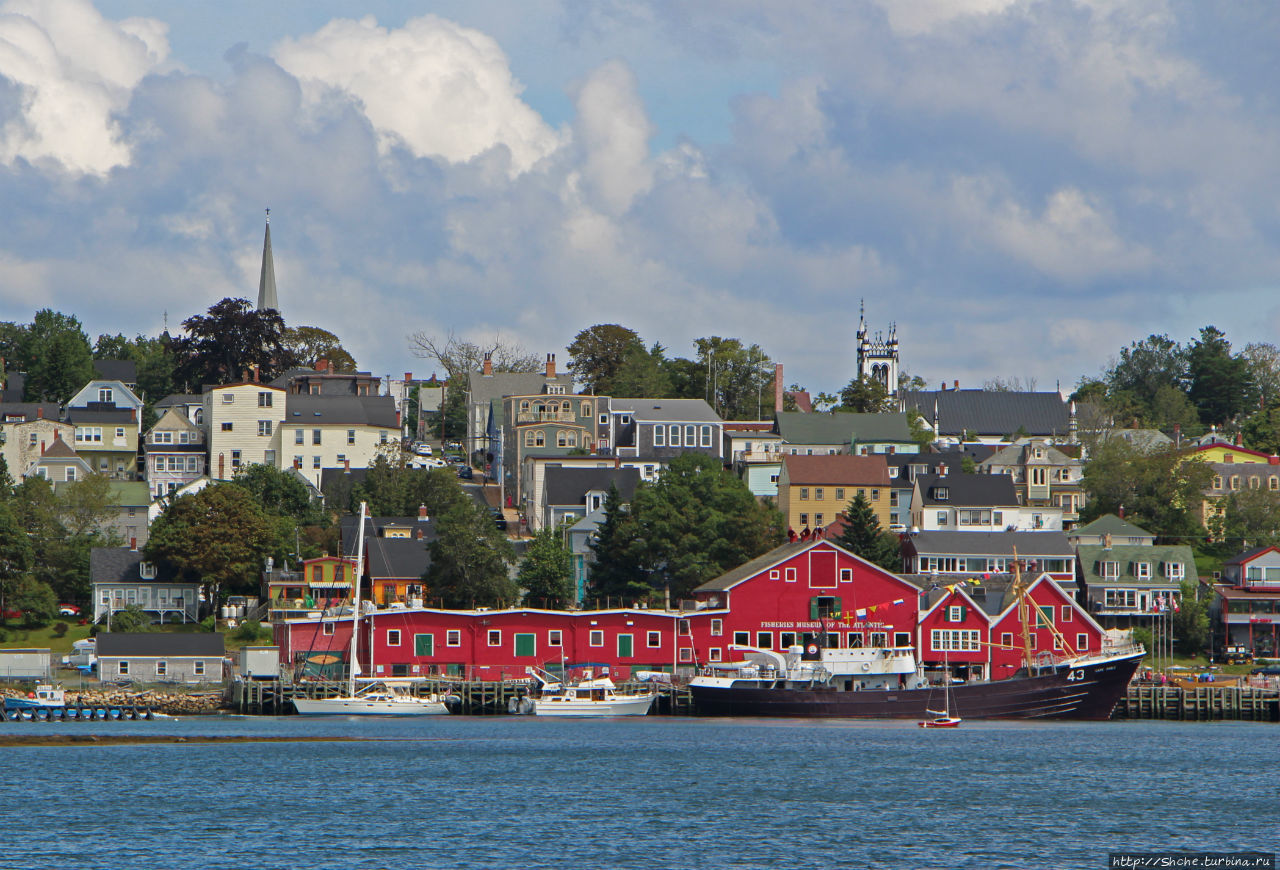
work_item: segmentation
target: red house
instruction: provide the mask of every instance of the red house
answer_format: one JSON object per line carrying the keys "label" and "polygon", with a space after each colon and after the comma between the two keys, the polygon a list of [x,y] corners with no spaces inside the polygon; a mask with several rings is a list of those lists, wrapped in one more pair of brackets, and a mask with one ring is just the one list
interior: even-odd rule
{"label": "red house", "polygon": [[[1047,574],[1043,574],[1029,586],[1026,594],[1029,620],[1028,637],[1032,657],[1047,651],[1058,656],[1101,652],[1105,631],[1086,611]],[[992,619],[990,673],[993,679],[1007,678],[1025,664],[1022,634],[1018,602],[1014,600],[1009,602],[1003,611]]]}

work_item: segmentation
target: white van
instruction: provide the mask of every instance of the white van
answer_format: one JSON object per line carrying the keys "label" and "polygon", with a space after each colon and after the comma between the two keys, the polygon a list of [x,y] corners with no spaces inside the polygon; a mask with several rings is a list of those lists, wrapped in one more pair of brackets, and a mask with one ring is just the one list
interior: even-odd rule
{"label": "white van", "polygon": [[67,667],[75,667],[88,670],[95,667],[97,662],[96,649],[96,639],[91,638],[73,642],[72,654],[63,657],[62,664]]}

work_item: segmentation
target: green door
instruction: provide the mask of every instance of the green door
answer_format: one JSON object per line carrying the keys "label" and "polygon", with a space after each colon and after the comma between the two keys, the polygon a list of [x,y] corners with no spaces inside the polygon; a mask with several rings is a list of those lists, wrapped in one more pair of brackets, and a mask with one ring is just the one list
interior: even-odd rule
{"label": "green door", "polygon": [[618,658],[628,658],[633,657],[633,635],[629,634],[620,634],[618,637]]}
{"label": "green door", "polygon": [[415,634],[415,655],[421,657],[429,657],[434,655],[434,638],[432,634]]}
{"label": "green door", "polygon": [[532,633],[517,633],[515,636],[515,655],[518,657],[533,657],[536,653],[536,635]]}

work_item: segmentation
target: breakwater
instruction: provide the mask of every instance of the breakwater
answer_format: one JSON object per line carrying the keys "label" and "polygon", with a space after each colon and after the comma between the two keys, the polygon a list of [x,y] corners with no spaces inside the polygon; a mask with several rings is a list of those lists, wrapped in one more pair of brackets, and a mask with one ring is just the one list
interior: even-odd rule
{"label": "breakwater", "polygon": [[[66,695],[66,707],[90,709],[125,709],[146,710],[173,716],[186,715],[207,715],[219,712],[225,705],[224,696],[221,690],[197,693],[186,693],[173,691],[112,689],[95,689],[97,690],[68,691]],[[0,691],[0,706],[4,697],[25,698],[28,694],[22,690],[4,689]]]}
{"label": "breakwater", "polygon": [[1219,686],[1205,685],[1189,688],[1172,685],[1155,685],[1136,683],[1130,685],[1112,715],[1117,719],[1153,719],[1195,721],[1234,720],[1280,722],[1280,694],[1276,690],[1237,686]]}

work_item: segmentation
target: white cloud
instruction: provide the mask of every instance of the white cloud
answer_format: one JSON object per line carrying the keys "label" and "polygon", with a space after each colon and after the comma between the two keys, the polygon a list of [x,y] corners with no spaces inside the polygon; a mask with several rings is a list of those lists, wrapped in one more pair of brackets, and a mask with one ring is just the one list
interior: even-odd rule
{"label": "white cloud", "polygon": [[452,162],[466,162],[498,146],[508,149],[513,173],[525,171],[560,147],[560,137],[518,97],[522,89],[511,73],[505,54],[495,40],[483,33],[430,15],[407,21],[401,29],[380,28],[371,16],[358,21],[339,19],[306,36],[281,41],[273,50],[274,60],[303,83],[305,92],[312,103],[322,100],[324,91],[334,88],[358,100],[377,131],[383,152],[399,144],[417,156],[442,158]]}
{"label": "white cloud", "polygon": [[11,166],[18,158],[36,164],[55,164],[77,173],[104,175],[115,167],[130,165],[131,153],[113,116],[127,106],[132,89],[151,70],[164,61],[168,53],[165,25],[150,19],[107,22],[87,0],[9,0],[0,6],[0,75],[19,87],[21,114],[5,119],[0,134],[0,163]]}
{"label": "white cloud", "polygon": [[625,213],[636,197],[647,192],[652,185],[654,170],[649,158],[649,140],[654,132],[637,95],[634,75],[626,65],[615,60],[595,70],[579,89],[576,102],[578,112],[574,127],[576,142],[583,155],[582,175],[593,196],[593,201],[608,212],[617,215]]}
{"label": "white cloud", "polygon": [[1052,278],[1072,283],[1145,269],[1152,261],[1150,253],[1141,246],[1127,243],[1118,235],[1096,199],[1075,188],[1069,187],[1056,190],[1049,195],[1040,214],[1035,214],[1011,199],[999,197],[989,179],[962,177],[954,180],[952,190],[957,230],[965,232],[1030,265]]}

